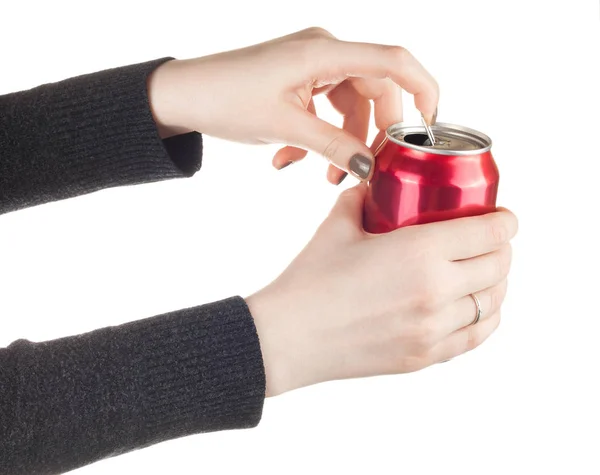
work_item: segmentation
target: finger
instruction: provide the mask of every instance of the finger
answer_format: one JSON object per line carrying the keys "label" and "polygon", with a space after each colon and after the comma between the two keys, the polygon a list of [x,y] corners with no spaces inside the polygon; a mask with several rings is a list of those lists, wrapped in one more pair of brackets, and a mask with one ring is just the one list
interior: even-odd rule
{"label": "finger", "polygon": [[[441,326],[440,333],[444,335],[448,335],[465,327],[473,323],[477,315],[477,306],[470,294],[455,301],[445,312],[441,313],[435,317]],[[487,318],[498,311],[506,295],[507,285],[507,280],[505,280],[494,286],[474,294],[478,298],[481,308],[481,313],[480,320]]]}
{"label": "finger", "polygon": [[436,81],[426,69],[404,48],[397,46],[389,46],[365,43],[346,42],[330,39],[325,46],[321,43],[315,44],[318,54],[323,59],[319,63],[319,68],[315,72],[317,76],[326,77],[343,77],[348,76],[378,78],[382,79],[389,78],[403,89],[414,95],[415,106],[430,123],[435,113],[439,98],[439,89]]}
{"label": "finger", "polygon": [[386,130],[380,130],[374,140],[370,147],[371,152],[374,154],[378,151],[377,150],[383,142],[386,136]]}
{"label": "finger", "polygon": [[[291,146],[285,146],[276,152],[272,162],[273,166],[277,169],[280,170],[306,157],[308,151],[303,149]],[[307,106],[307,111],[316,115],[316,108],[312,97]]]}
{"label": "finger", "polygon": [[306,150],[295,147],[289,146],[285,146],[277,151],[272,161],[273,166],[277,169],[280,170],[302,159],[306,156],[308,152]]}
{"label": "finger", "polygon": [[386,131],[388,127],[403,120],[402,97],[402,89],[395,83],[388,79],[360,78],[354,78],[350,81],[359,94],[373,101],[374,105],[374,113],[375,123],[379,131],[370,147],[371,152],[375,154],[378,148],[384,140],[386,135]]}
{"label": "finger", "polygon": [[315,96],[328,93],[337,87],[344,80],[339,80],[341,81],[336,81],[330,84],[328,84],[324,86],[317,87],[313,87],[312,92],[312,96],[315,97]]}
{"label": "finger", "polygon": [[402,89],[395,83],[389,79],[361,78],[351,78],[350,82],[359,95],[372,101],[373,99],[375,124],[379,130],[385,130],[390,126],[403,120],[402,101]]}
{"label": "finger", "polygon": [[461,218],[421,225],[424,235],[430,235],[433,240],[438,243],[438,247],[446,259],[453,260],[467,259],[485,254],[500,248],[514,237],[518,228],[518,223],[514,214],[507,210],[502,210],[483,215],[472,217]]}
{"label": "finger", "polygon": [[471,259],[450,263],[454,268],[455,276],[454,283],[453,294],[459,296],[463,296],[471,294],[496,285],[504,280],[507,276],[510,269],[512,253],[512,249],[510,244],[506,244],[496,251],[480,256]]}
{"label": "finger", "polygon": [[330,220],[335,221],[336,226],[339,226],[341,221],[345,220],[354,227],[362,230],[362,219],[364,202],[367,186],[363,183],[343,191],[340,195],[336,203],[330,213]]}
{"label": "finger", "polygon": [[500,322],[500,311],[497,311],[488,318],[480,321],[474,325],[470,325],[451,334],[435,346],[430,353],[430,358],[432,363],[447,361],[448,360],[472,350],[482,344],[497,328]]}
{"label": "finger", "polygon": [[283,141],[289,145],[313,151],[322,155],[336,166],[351,173],[360,180],[369,180],[373,171],[373,155],[365,143],[353,135],[305,111],[290,106],[286,122],[290,126],[282,127],[280,135]]}
{"label": "finger", "polygon": [[342,183],[348,174],[346,171],[342,170],[331,164],[328,167],[326,176],[328,181],[334,185],[338,185]]}
{"label": "finger", "polygon": [[[332,105],[343,117],[343,130],[351,134],[363,142],[366,142],[369,126],[371,106],[369,100],[365,97],[359,94],[355,88],[353,83],[349,81],[344,81],[328,93],[327,96]],[[334,166],[330,166],[328,170],[328,179],[331,183],[338,184],[344,179],[347,172]]]}
{"label": "finger", "polygon": [[361,95],[355,88],[353,83],[349,81],[344,81],[326,95],[335,110],[342,114],[343,118],[343,129],[350,133],[363,142],[366,142],[368,131],[371,107],[369,99]]}

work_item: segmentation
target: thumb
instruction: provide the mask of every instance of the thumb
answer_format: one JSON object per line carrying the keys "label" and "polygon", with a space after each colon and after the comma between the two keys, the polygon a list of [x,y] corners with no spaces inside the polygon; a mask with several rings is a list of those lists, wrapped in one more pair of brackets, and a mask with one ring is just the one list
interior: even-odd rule
{"label": "thumb", "polygon": [[362,181],[366,181],[371,178],[374,166],[373,154],[367,145],[349,133],[303,110],[295,109],[292,113],[290,132],[287,138],[288,145],[293,145],[322,155],[336,166],[350,173]]}
{"label": "thumb", "polygon": [[367,189],[367,185],[365,183],[361,183],[356,186],[347,189],[341,193],[330,213],[330,220],[337,221],[345,221],[349,223],[354,227],[359,227],[362,231],[363,209]]}

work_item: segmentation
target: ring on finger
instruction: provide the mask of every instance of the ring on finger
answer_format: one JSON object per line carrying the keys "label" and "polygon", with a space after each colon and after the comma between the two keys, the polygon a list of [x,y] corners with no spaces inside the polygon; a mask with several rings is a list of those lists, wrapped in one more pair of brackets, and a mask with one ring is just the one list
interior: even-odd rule
{"label": "ring on finger", "polygon": [[480,319],[482,315],[481,303],[480,302],[478,298],[475,294],[470,294],[470,295],[474,302],[476,306],[476,315],[474,319],[471,324],[471,325],[475,325]]}

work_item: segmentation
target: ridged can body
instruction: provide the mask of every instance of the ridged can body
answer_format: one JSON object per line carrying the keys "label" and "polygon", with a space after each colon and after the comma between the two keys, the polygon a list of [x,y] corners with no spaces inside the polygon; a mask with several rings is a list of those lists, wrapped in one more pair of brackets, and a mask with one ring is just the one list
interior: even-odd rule
{"label": "ridged can body", "polygon": [[436,137],[440,142],[440,146],[428,146],[423,127],[409,126],[401,123],[390,127],[383,142],[375,153],[375,168],[373,178],[369,183],[364,212],[364,229],[371,233],[385,233],[401,227],[488,213],[495,210],[499,178],[499,172],[491,152],[491,140],[485,135],[472,129],[448,124],[437,124],[432,128]]}

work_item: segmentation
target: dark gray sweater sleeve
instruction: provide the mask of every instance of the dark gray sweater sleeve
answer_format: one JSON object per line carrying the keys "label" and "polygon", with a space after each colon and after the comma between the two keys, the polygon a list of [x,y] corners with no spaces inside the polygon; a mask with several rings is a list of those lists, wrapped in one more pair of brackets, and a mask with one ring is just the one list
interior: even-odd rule
{"label": "dark gray sweater sleeve", "polygon": [[154,69],[171,58],[164,58],[155,61],[103,71],[45,85],[26,91],[0,96],[0,214],[26,207],[75,196],[110,187],[135,184],[193,175],[201,166],[202,138],[200,133],[185,134],[162,141],[159,136],[148,102],[146,79]]}
{"label": "dark gray sweater sleeve", "polygon": [[[245,301],[238,296],[225,300],[79,335],[41,343],[19,340],[0,350],[0,474],[40,474],[61,473],[108,457],[170,439],[200,432],[253,427],[260,421],[265,392],[264,368],[256,328]],[[111,187],[193,175],[200,168],[202,145],[200,133],[187,134],[163,140],[159,138],[148,103],[146,87],[147,74],[167,59],[92,74],[6,96],[0,96],[0,213]]]}

